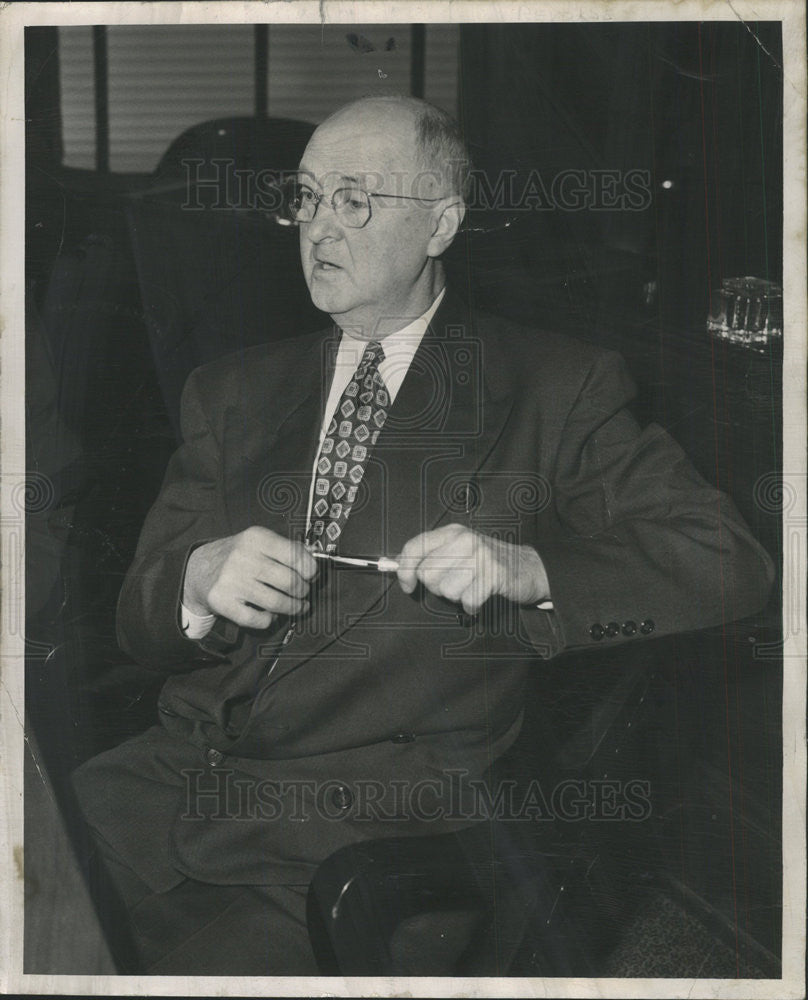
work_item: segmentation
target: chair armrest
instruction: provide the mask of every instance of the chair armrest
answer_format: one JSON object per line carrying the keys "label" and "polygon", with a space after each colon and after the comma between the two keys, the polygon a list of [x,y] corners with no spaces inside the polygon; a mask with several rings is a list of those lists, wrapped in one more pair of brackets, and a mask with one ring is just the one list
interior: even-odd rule
{"label": "chair armrest", "polygon": [[599,898],[605,859],[579,838],[552,833],[544,837],[539,848],[536,826],[521,823],[481,822],[456,833],[374,840],[344,847],[322,862],[311,884],[307,902],[308,933],[322,975],[428,975],[483,976],[517,974],[560,976],[595,976],[606,945],[612,945],[614,926],[605,919]]}
{"label": "chair armrest", "polygon": [[[329,857],[317,871],[308,892],[307,915],[310,939],[321,971],[324,975],[411,975],[401,967],[408,963],[412,934],[428,944],[436,937],[443,947],[432,948],[433,955],[420,955],[419,974],[450,974],[449,966],[458,958],[457,949],[464,950],[469,939],[485,919],[485,900],[476,885],[473,874],[455,833],[432,836],[390,838],[346,846]],[[443,928],[434,935],[422,935],[430,916]],[[426,963],[432,967],[420,971]]]}

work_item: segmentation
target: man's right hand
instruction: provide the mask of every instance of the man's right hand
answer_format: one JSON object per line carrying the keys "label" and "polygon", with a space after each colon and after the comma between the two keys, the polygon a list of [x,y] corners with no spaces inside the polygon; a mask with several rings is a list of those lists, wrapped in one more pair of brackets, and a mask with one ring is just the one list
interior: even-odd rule
{"label": "man's right hand", "polygon": [[266,528],[253,526],[237,534],[204,544],[193,550],[187,562],[182,602],[187,609],[197,615],[218,614],[241,626],[253,628],[267,628],[277,614],[294,615],[307,611],[310,603],[306,600],[312,578],[317,573],[318,564],[302,543],[289,540]]}

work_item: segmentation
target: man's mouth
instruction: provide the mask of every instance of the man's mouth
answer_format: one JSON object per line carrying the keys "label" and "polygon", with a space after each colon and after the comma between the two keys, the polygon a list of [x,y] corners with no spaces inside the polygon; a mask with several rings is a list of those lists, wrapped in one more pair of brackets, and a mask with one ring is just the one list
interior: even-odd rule
{"label": "man's mouth", "polygon": [[330,262],[321,260],[315,260],[315,269],[321,270],[325,272],[338,270],[341,269],[339,266]]}

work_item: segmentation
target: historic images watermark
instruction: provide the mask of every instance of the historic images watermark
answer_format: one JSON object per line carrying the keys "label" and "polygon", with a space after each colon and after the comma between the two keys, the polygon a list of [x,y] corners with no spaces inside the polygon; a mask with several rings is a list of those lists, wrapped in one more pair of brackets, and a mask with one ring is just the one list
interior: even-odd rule
{"label": "historic images watermark", "polygon": [[782,560],[783,612],[783,637],[777,642],[756,644],[753,654],[755,659],[778,659],[785,655],[786,645],[799,636],[805,600],[803,586],[805,578],[804,553],[805,544],[806,516],[798,501],[805,490],[806,478],[804,473],[782,473],[778,471],[771,471],[760,476],[754,486],[754,501],[757,508],[765,514],[782,521],[782,553],[771,553]]}
{"label": "historic images watermark", "polygon": [[[521,470],[501,470],[481,472],[451,472],[431,477],[428,469],[423,471],[421,530],[427,531],[433,526],[434,511],[440,511],[442,524],[459,524],[507,544],[495,554],[498,560],[513,558],[515,572],[521,545],[531,541],[530,523],[550,504],[551,486],[543,476]],[[370,614],[365,616],[365,625],[371,628],[376,620],[384,629],[415,630],[448,628],[455,633],[444,649],[444,655],[482,656],[488,660],[497,655],[491,639],[513,639],[506,655],[536,655],[535,642],[525,628],[519,605],[492,597],[472,614],[465,613],[460,603],[452,604],[420,587],[406,604],[394,611],[386,589]],[[323,640],[339,637],[356,617],[356,609],[350,597],[349,576],[376,570],[324,564],[319,577],[330,575],[330,584],[313,588],[310,610],[294,620],[294,636],[316,636]],[[259,502],[268,513],[283,520],[293,538],[305,538],[311,477],[310,473],[268,473],[258,485]],[[347,488],[356,491],[352,512],[381,520],[377,536],[385,538],[391,513],[387,506],[368,511],[369,498],[363,477],[351,484],[350,461],[345,462]],[[492,572],[493,551],[487,546],[481,546],[465,559],[451,558],[451,568],[476,579]],[[370,651],[354,644],[348,650],[326,649],[327,656],[339,657],[345,653],[356,659],[368,656]],[[377,466],[376,475],[384,482],[388,481],[386,461],[373,456],[369,461]],[[270,637],[261,649],[261,655],[271,657],[277,653],[277,642]],[[488,641],[475,653],[468,643],[484,639]],[[372,555],[394,557],[397,553],[386,550]],[[457,451],[447,455],[448,461],[457,461]]]}
{"label": "historic images watermark", "polygon": [[[38,554],[43,564],[38,568],[46,578],[55,580],[58,574],[60,554],[71,526],[62,507],[65,498],[59,496],[53,479],[39,471],[30,470],[19,474],[4,472],[0,477],[0,487],[10,495],[10,508],[0,519],[2,531],[4,560],[11,569],[8,591],[3,602],[0,623],[0,638],[23,637],[25,656],[30,659],[46,659],[52,652],[52,646],[28,635],[25,622],[26,602],[23,587],[26,543],[30,548],[39,540]],[[17,655],[4,644],[3,659]]]}
{"label": "historic images watermark", "polygon": [[621,779],[566,778],[548,787],[535,778],[524,784],[508,778],[492,784],[461,769],[443,771],[440,776],[414,779],[357,779],[349,782],[338,778],[273,780],[260,778],[226,767],[184,769],[185,803],[182,820],[308,822],[314,819],[363,823],[408,823],[469,822],[495,820],[510,822],[638,822],[650,819],[652,809],[650,781],[643,778]]}
{"label": "historic images watermark", "polygon": [[[485,410],[485,345],[467,325],[458,324],[430,337],[413,362],[414,373],[429,389],[419,394],[417,405],[390,414],[384,428],[384,448],[367,454],[364,445],[348,445],[350,425],[334,421],[335,448],[322,461],[345,486],[335,503],[350,502],[351,515],[373,520],[371,536],[381,541],[378,553],[340,551],[341,556],[395,556],[402,540],[392,543],[397,522],[396,468],[417,454],[418,467],[412,472],[420,487],[412,501],[416,512],[410,537],[442,525],[457,524],[510,545],[501,547],[498,557],[519,557],[519,548],[534,536],[530,526],[552,505],[552,487],[548,479],[527,466],[479,469]],[[372,610],[363,617],[364,626],[403,630],[450,629],[444,654],[491,658],[499,654],[489,641],[478,650],[469,649],[469,641],[497,638],[514,639],[506,655],[535,656],[536,644],[525,628],[518,605],[491,599],[474,614],[465,614],[460,603],[452,604],[419,588],[409,601],[391,608],[391,595],[386,589]],[[310,609],[292,623],[293,633],[269,635],[259,654],[273,660],[282,640],[294,656],[297,636],[315,636],[325,641],[339,637],[356,618],[355,602],[347,598],[349,576],[365,570],[323,563],[318,580],[330,575],[330,584],[314,587]],[[269,524],[296,540],[307,538],[311,512],[318,501],[309,466],[300,470],[273,469],[257,482],[252,500],[266,514]],[[321,347],[322,397],[324,406],[331,385],[326,376],[337,362],[335,342],[327,339]],[[455,556],[452,565],[476,579],[486,572],[490,551],[480,547],[459,568]],[[321,654],[331,658],[370,656],[366,645],[330,644]],[[367,478],[375,480],[374,495],[384,501],[371,504]],[[349,355],[340,361],[353,369],[359,358]],[[425,441],[431,444],[428,459],[421,455]],[[463,422],[452,417],[462,407]],[[375,442],[370,436],[366,446],[371,449]]]}
{"label": "historic images watermark", "polygon": [[[640,212],[651,208],[653,188],[650,169],[569,168],[550,174],[534,168],[527,172],[503,168],[494,177],[481,170],[471,170],[466,201],[472,210],[509,212]],[[235,160],[228,158],[188,158],[183,160],[185,195],[182,208],[189,211],[246,209],[277,216],[279,221],[291,223],[284,215],[290,190],[306,176],[288,169],[264,168],[259,170],[237,167]],[[422,199],[428,205],[442,177],[437,171],[425,170],[415,175],[394,171],[382,175],[371,171],[363,173],[355,183],[368,194],[386,194],[395,199]],[[317,178],[318,189],[328,190],[330,186],[344,187],[344,178]]]}

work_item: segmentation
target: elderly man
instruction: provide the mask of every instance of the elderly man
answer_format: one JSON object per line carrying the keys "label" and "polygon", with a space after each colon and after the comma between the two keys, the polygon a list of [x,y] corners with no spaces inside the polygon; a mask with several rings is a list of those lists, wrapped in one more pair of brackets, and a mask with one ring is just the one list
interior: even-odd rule
{"label": "elderly man", "polygon": [[[477,779],[512,744],[520,729],[526,672],[565,650],[637,641],[757,611],[764,604],[772,579],[771,561],[749,534],[730,501],[701,480],[672,440],[656,426],[641,430],[626,409],[634,390],[618,357],[579,342],[482,315],[448,288],[441,259],[463,222],[469,161],[454,124],[444,113],[417,99],[377,98],[355,101],[318,127],[305,152],[289,201],[290,218],[299,228],[302,266],[313,301],[336,325],[324,334],[252,349],[193,372],[183,397],[184,444],[172,459],[120,597],[119,634],[122,647],[141,663],[168,674],[159,702],[160,725],[82,766],[75,785],[117,886],[131,911],[136,969],[193,974],[287,974],[315,972],[304,922],[305,889],[317,865],[339,846],[368,838],[449,831],[469,823],[473,815],[451,775]],[[369,556],[382,561],[360,570],[338,560]]]}

